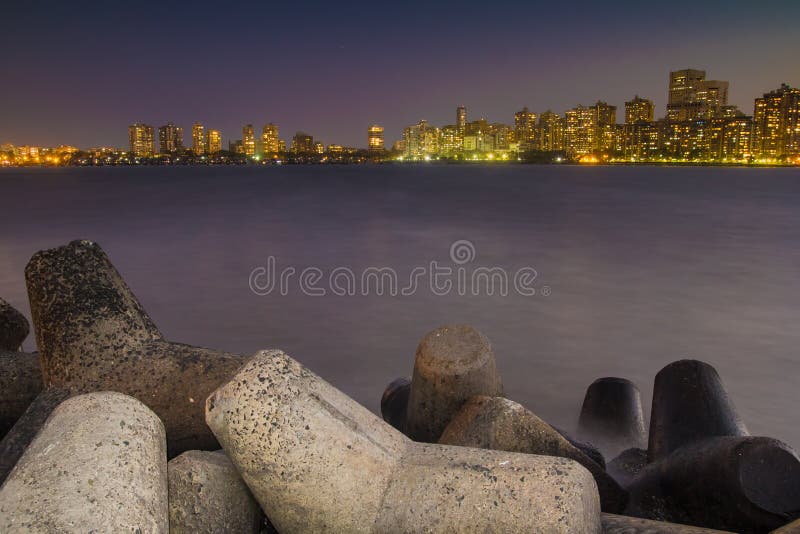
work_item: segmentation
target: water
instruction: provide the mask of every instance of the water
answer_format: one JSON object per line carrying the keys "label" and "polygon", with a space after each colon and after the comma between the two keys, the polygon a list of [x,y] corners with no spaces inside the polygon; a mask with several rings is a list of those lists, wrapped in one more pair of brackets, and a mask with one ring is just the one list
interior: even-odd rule
{"label": "water", "polygon": [[[242,353],[280,347],[375,412],[387,381],[411,372],[416,344],[427,331],[446,323],[470,323],[493,341],[507,394],[553,424],[574,429],[585,388],[598,376],[624,376],[639,384],[648,414],[654,374],[670,361],[690,356],[716,365],[752,434],[774,436],[800,447],[796,408],[800,402],[800,327],[800,171],[793,169],[506,166],[286,167],[7,169],[0,172],[0,294],[30,317],[22,269],[34,252],[85,237],[101,244],[167,338]],[[357,275],[369,266],[394,268],[404,286],[415,266],[427,267],[432,260],[451,267],[450,244],[468,239],[477,253],[464,269],[498,266],[512,274],[526,265],[537,269],[536,296],[510,295],[434,295],[426,284],[410,296],[307,296],[294,284],[287,294],[256,295],[249,287],[249,274],[274,255],[277,269],[316,266],[327,276],[334,267],[347,267]],[[35,348],[32,335],[24,347]]]}

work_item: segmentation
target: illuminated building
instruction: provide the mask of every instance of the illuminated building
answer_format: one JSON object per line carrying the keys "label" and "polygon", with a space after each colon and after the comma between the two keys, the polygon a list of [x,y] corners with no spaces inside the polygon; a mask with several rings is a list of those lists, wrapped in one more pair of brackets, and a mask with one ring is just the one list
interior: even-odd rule
{"label": "illuminated building", "polygon": [[564,119],[560,116],[548,110],[540,115],[536,133],[536,149],[541,151],[552,152],[564,150]]}
{"label": "illuminated building", "polygon": [[625,158],[629,160],[639,161],[653,159],[657,158],[660,154],[662,141],[662,134],[663,128],[661,122],[645,121],[635,121],[624,125],[621,151]]}
{"label": "illuminated building", "polygon": [[751,154],[752,117],[738,116],[740,117],[718,117],[704,122],[705,127],[702,133],[702,150],[700,155],[702,159],[718,161],[742,161],[748,159]]}
{"label": "illuminated building", "polygon": [[170,154],[183,148],[183,128],[175,126],[171,121],[165,125],[158,128],[159,139],[159,152],[162,154]]}
{"label": "illuminated building", "polygon": [[634,99],[629,101],[625,102],[625,124],[633,124],[637,122],[652,122],[654,118],[654,105],[651,100],[640,98],[637,94]]}
{"label": "illuminated building", "polygon": [[373,152],[384,152],[384,128],[378,125],[373,125],[368,128],[368,149]]}
{"label": "illuminated building", "polygon": [[251,157],[255,155],[256,151],[256,145],[255,140],[254,129],[252,124],[247,124],[243,127],[242,134],[242,150],[245,155]]}
{"label": "illuminated building", "polygon": [[152,157],[155,153],[155,149],[154,128],[150,125],[135,123],[129,127],[129,140],[130,152],[137,157]]}
{"label": "illuminated building", "polygon": [[616,119],[616,106],[612,106],[603,101],[599,101],[591,108],[595,115],[595,127],[596,129],[594,150],[607,152],[614,150],[616,143],[617,136]]}
{"label": "illuminated building", "polygon": [[263,127],[262,134],[262,140],[263,152],[267,155],[273,155],[282,152],[281,145],[281,141],[279,137],[279,130],[278,126],[272,123],[269,123]]}
{"label": "illuminated building", "polygon": [[521,151],[526,151],[534,149],[536,144],[536,123],[537,117],[535,113],[529,111],[526,106],[520,111],[514,114],[515,131],[515,140],[519,143]]}
{"label": "illuminated building", "polygon": [[192,128],[192,149],[195,155],[201,155],[205,153],[206,140],[205,131],[204,127],[199,123],[195,123]]}
{"label": "illuminated building", "polygon": [[670,72],[667,111],[667,120],[674,122],[681,122],[713,117],[717,115],[722,107],[727,106],[729,85],[727,81],[705,80],[706,71],[691,69],[686,69]]}
{"label": "illuminated building", "polygon": [[439,154],[448,157],[454,156],[463,150],[463,136],[459,134],[458,129],[456,125],[448,125],[441,128],[439,148]]}
{"label": "illuminated building", "polygon": [[493,138],[493,150],[498,151],[508,151],[513,143],[514,143],[516,138],[515,129],[509,125],[500,123],[494,123],[490,125],[489,133]]}
{"label": "illuminated building", "polygon": [[598,131],[597,116],[594,108],[578,105],[578,106],[565,112],[564,144],[566,152],[571,156],[578,156],[592,153],[597,148],[597,135]]}
{"label": "illuminated building", "polygon": [[428,159],[438,153],[440,132],[438,128],[431,127],[426,120],[421,120],[415,125],[406,127],[403,132],[403,140],[405,144],[405,150],[404,155],[411,159]]}
{"label": "illuminated building", "polygon": [[212,129],[208,129],[206,136],[206,142],[207,150],[209,154],[214,154],[219,153],[222,149],[222,140],[220,131]]}
{"label": "illuminated building", "polygon": [[315,144],[312,136],[302,132],[297,132],[291,142],[291,152],[297,154],[311,154],[316,152]]}
{"label": "illuminated building", "polygon": [[465,134],[465,130],[467,119],[467,111],[465,106],[462,105],[457,108],[456,126],[459,134],[463,136]]}
{"label": "illuminated building", "polygon": [[756,157],[763,158],[780,158],[800,154],[800,89],[793,88],[786,84],[782,84],[780,88],[755,99],[753,123],[753,152]]}
{"label": "illuminated building", "polygon": [[321,142],[318,142],[314,143],[314,152],[317,154],[324,154],[325,148],[323,143]]}

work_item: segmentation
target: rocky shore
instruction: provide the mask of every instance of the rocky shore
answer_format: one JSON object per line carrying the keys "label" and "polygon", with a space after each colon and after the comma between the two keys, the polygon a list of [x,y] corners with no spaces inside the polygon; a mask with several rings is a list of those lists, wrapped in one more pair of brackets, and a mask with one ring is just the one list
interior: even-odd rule
{"label": "rocky shore", "polygon": [[656,374],[649,429],[645,424],[638,387],[622,377],[603,377],[588,386],[574,436],[546,423],[531,409],[504,397],[502,381],[490,340],[468,325],[445,325],[422,336],[409,377],[392,380],[381,397],[381,419],[279,349],[245,356],[166,341],[99,245],[84,240],[33,255],[25,271],[38,353],[19,350],[30,329],[26,318],[0,298],[0,532],[136,532],[140,533],[451,532],[625,533],[800,532],[800,459],[790,446],[772,438],[750,435],[715,369],[702,361],[680,359]]}

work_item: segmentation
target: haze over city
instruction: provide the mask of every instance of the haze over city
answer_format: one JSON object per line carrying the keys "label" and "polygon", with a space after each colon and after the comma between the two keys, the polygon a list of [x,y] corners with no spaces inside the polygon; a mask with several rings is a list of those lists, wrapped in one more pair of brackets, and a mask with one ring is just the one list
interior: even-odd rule
{"label": "haze over city", "polygon": [[188,126],[197,120],[220,129],[226,141],[240,137],[242,124],[278,122],[285,137],[303,129],[326,143],[363,147],[366,126],[377,122],[385,127],[387,145],[401,136],[402,128],[423,118],[435,124],[452,123],[455,105],[468,105],[472,119],[509,122],[522,106],[560,113],[573,106],[603,100],[620,107],[637,94],[654,101],[657,116],[664,116],[668,71],[696,67],[730,82],[729,103],[752,115],[753,99],[785,82],[797,87],[800,74],[795,56],[800,4],[787,0],[755,3],[727,2],[715,5],[680,2],[665,5],[624,2],[614,4],[511,2],[435,5],[420,3],[320,3],[256,5],[196,3],[189,9],[142,1],[134,5],[18,3],[4,7],[0,47],[15,51],[5,62],[4,82],[0,87],[0,143],[91,146],[127,146],[127,125],[138,121],[159,125],[170,121]]}

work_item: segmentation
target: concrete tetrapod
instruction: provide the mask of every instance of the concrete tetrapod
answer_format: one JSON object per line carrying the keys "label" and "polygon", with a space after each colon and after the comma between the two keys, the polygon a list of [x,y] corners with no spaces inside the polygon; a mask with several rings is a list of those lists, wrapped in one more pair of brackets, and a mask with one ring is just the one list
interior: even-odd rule
{"label": "concrete tetrapod", "polygon": [[170,534],[212,534],[216,533],[259,534],[262,515],[261,511],[233,465],[222,451],[211,452],[205,451],[187,451],[168,462],[169,490],[169,518]]}
{"label": "concrete tetrapod", "polygon": [[631,517],[604,513],[602,517],[603,534],[727,534],[733,534],[728,531],[723,531],[698,527]]}
{"label": "concrete tetrapod", "polygon": [[67,245],[35,254],[26,267],[26,278],[45,385],[69,388],[77,392],[112,390],[128,394],[142,401],[162,419],[166,428],[169,457],[190,449],[217,449],[218,445],[204,421],[203,400],[220,384],[227,380],[245,360],[243,356],[170,342],[165,340],[101,248],[90,241],[74,241]]}
{"label": "concrete tetrapod", "polygon": [[134,398],[115,392],[99,392],[79,396],[66,400],[56,408],[0,489],[0,532],[8,533],[93,532],[127,532],[168,533],[167,480],[164,426],[153,412]]}
{"label": "concrete tetrapod", "polygon": [[452,417],[470,397],[479,395],[492,396],[502,396],[502,383],[496,368],[495,357],[489,340],[469,325],[451,325],[438,328],[427,334],[420,343],[417,349],[409,396],[405,429],[407,436],[416,441],[435,443]]}
{"label": "concrete tetrapod", "polygon": [[244,480],[276,528],[284,534],[299,532],[560,532],[600,533],[599,498],[592,475],[577,463],[569,459],[412,442],[357,403],[281,351],[262,351],[249,360],[234,377],[209,397],[206,404],[206,420]]}
{"label": "concrete tetrapod", "polygon": [[579,439],[590,442],[600,449],[606,457],[613,458],[629,448],[643,448],[647,441],[643,415],[640,392],[634,383],[624,378],[612,377],[604,377],[594,381],[587,390],[583,403],[578,423],[577,434]]}
{"label": "concrete tetrapod", "polygon": [[480,448],[567,458],[577,461],[591,472],[598,486],[602,510],[606,512],[619,513],[623,511],[627,503],[628,497],[627,492],[600,466],[571,444],[551,426],[521,405],[505,398],[477,396],[469,399],[446,427],[439,440],[440,444]]}
{"label": "concrete tetrapod", "polygon": [[0,438],[6,435],[40,392],[43,386],[38,354],[32,353],[0,350]]}
{"label": "concrete tetrapod", "polygon": [[30,328],[28,321],[22,314],[8,303],[4,299],[0,298],[0,350],[9,351],[18,351],[29,332]]}

